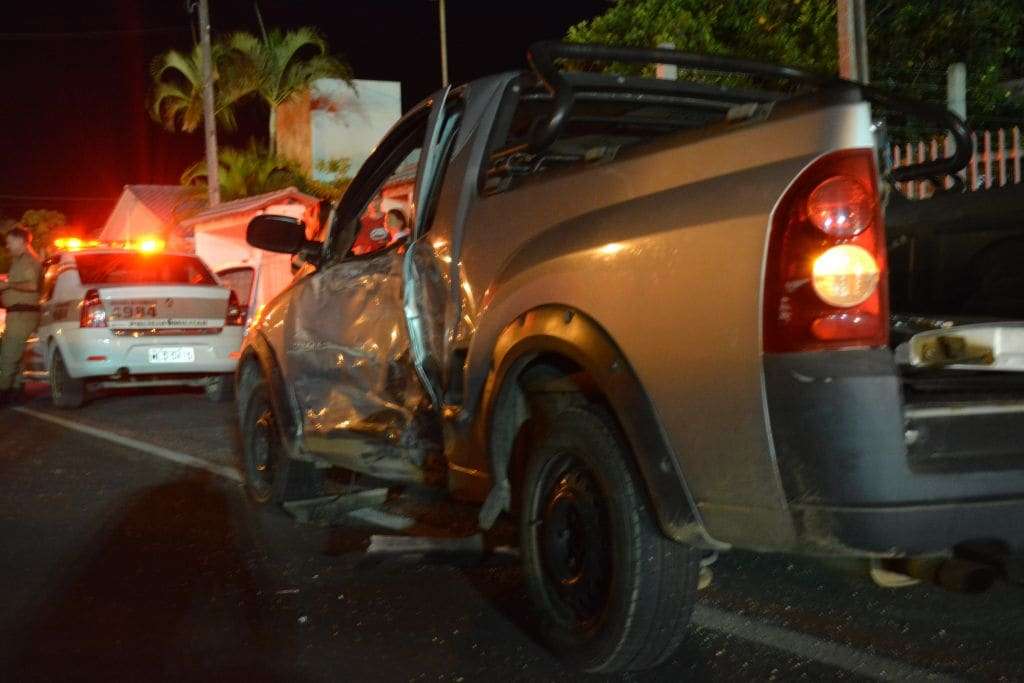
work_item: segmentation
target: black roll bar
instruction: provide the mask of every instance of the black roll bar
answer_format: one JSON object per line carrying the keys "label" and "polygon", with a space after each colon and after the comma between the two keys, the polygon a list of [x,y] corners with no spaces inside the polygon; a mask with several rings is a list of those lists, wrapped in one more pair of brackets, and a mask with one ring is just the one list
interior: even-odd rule
{"label": "black roll bar", "polygon": [[575,44],[543,40],[530,46],[527,57],[532,69],[552,96],[552,113],[544,124],[536,127],[527,148],[530,153],[542,152],[552,145],[568,121],[575,98],[572,85],[555,63],[556,59],[642,63],[661,63],[709,71],[767,77],[807,83],[821,88],[829,86],[851,86],[859,88],[867,101],[938,124],[953,136],[955,149],[952,156],[898,168],[892,171],[893,180],[900,181],[956,174],[968,164],[974,151],[970,132],[963,120],[946,108],[899,97],[873,87],[808,72],[796,68],[737,58],[689,53],[663,48],[636,48],[589,44]]}
{"label": "black roll bar", "polygon": [[918,179],[929,179],[948,175],[954,176],[968,165],[974,153],[973,142],[970,130],[964,120],[947,108],[900,97],[874,87],[858,84],[867,100],[893,110],[902,112],[934,123],[950,133],[954,141],[954,150],[951,156],[931,161],[926,161],[893,169],[891,175],[894,181],[900,182]]}

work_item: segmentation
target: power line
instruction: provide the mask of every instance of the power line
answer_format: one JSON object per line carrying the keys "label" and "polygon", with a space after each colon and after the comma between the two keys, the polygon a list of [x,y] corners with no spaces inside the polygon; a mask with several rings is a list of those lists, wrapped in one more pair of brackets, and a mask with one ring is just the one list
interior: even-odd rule
{"label": "power line", "polygon": [[190,30],[187,26],[176,26],[174,27],[162,27],[131,29],[118,29],[71,32],[30,32],[16,33],[8,32],[0,33],[0,41],[22,41],[79,38],[87,39],[129,35],[138,35],[156,33],[185,32]]}
{"label": "power line", "polygon": [[39,196],[17,195],[0,195],[0,200],[15,201],[73,201],[102,201],[107,202],[112,201],[116,201],[118,197],[65,196]]}

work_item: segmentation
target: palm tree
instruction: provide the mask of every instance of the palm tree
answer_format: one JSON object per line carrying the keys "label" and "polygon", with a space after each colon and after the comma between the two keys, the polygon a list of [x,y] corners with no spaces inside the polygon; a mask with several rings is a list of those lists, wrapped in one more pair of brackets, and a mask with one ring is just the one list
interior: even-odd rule
{"label": "palm tree", "polygon": [[248,86],[256,85],[253,89],[269,107],[269,150],[272,155],[276,152],[276,108],[294,95],[309,88],[315,80],[322,78],[340,78],[351,84],[352,72],[348,62],[329,54],[326,40],[312,27],[303,27],[286,33],[276,29],[264,34],[262,40],[245,31],[232,34],[225,40],[224,47],[231,52],[233,76]]}
{"label": "palm tree", "polygon": [[[253,140],[248,147],[243,149],[222,148],[219,153],[219,180],[222,199],[227,201],[281,189],[298,183],[301,173],[293,162],[270,155]],[[205,188],[207,174],[206,161],[202,159],[186,169],[180,180],[183,185],[192,186],[199,190]]]}
{"label": "palm tree", "polygon": [[[151,70],[155,86],[150,98],[149,112],[152,118],[170,131],[179,130],[191,133],[201,125],[203,114],[203,88],[200,47],[196,46],[188,55],[172,49],[156,57],[152,63]],[[218,122],[227,130],[232,130],[236,127],[233,107],[238,101],[255,90],[256,83],[250,70],[232,53],[220,45],[214,45],[212,52],[215,88],[215,112]]]}

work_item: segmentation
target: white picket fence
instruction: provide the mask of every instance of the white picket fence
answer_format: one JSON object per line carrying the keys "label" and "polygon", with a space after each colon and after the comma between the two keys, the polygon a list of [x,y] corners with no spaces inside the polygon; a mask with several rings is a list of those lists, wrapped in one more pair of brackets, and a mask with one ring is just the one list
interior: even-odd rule
{"label": "white picket fence", "polygon": [[[967,188],[974,191],[1022,183],[1022,165],[1021,132],[1019,126],[1008,129],[989,130],[973,133],[974,153],[968,166],[960,175]],[[894,168],[941,158],[951,153],[951,141],[941,138],[934,138],[927,142],[921,141],[914,143],[894,144],[892,148],[892,164]],[[934,194],[932,184],[928,181],[909,181],[896,184],[899,191],[911,199],[924,199]],[[945,182],[947,188],[953,184],[948,177]]]}

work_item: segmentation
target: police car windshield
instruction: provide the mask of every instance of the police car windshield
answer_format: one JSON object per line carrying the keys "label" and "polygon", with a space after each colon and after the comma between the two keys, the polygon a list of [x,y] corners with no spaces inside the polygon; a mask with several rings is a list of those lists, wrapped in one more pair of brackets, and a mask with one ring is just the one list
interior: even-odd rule
{"label": "police car windshield", "polygon": [[179,255],[156,255],[137,253],[107,253],[103,254],[79,254],[74,257],[77,265],[81,282],[88,285],[133,284],[172,284],[195,285],[217,285],[216,281],[210,272],[198,258]]}

